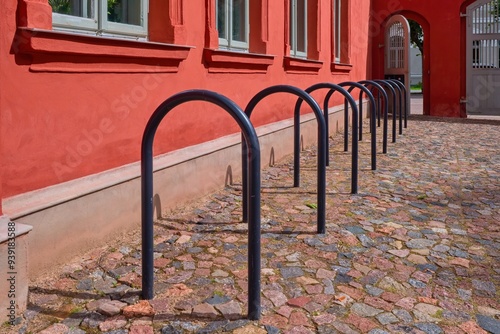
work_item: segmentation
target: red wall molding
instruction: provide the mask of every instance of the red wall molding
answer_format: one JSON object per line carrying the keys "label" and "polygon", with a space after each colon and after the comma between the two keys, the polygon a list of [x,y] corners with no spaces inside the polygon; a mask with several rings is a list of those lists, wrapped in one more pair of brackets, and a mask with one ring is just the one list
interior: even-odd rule
{"label": "red wall molding", "polygon": [[18,52],[31,55],[32,61],[29,70],[36,71],[71,72],[176,72],[180,62],[186,59],[192,47],[149,42],[72,34],[54,31],[28,28],[19,28],[16,36],[17,40]]}

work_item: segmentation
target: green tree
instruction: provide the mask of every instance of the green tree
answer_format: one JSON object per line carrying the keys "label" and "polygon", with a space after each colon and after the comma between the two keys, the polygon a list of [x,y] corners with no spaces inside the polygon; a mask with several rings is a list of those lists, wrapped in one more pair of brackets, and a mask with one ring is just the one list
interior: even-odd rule
{"label": "green tree", "polygon": [[[49,0],[49,4],[52,8],[53,12],[56,13],[70,15],[72,14],[72,8],[70,0]],[[121,16],[119,10],[116,9],[121,6],[121,0],[107,0],[107,8],[108,20],[116,22],[121,22]]]}
{"label": "green tree", "polygon": [[117,10],[120,5],[121,7],[121,0],[108,0],[107,5],[107,10],[108,20],[115,22],[122,22],[121,14],[119,10]]}
{"label": "green tree", "polygon": [[[424,40],[423,31],[421,25],[417,22],[413,20],[408,20],[410,27],[410,42],[419,49],[420,53],[423,55]],[[496,0],[499,1],[500,4],[500,0]]]}
{"label": "green tree", "polygon": [[494,19],[497,23],[498,22],[500,21],[500,0],[493,0],[492,3],[492,8],[491,13],[494,17]]}
{"label": "green tree", "polygon": [[52,8],[53,12],[63,14],[71,14],[71,10],[70,1],[68,0],[49,0],[49,3]]}

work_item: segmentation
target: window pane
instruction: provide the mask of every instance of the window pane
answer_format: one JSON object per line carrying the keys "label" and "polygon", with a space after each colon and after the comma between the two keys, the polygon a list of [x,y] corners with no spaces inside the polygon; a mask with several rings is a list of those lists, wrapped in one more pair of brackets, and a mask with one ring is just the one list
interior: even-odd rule
{"label": "window pane", "polygon": [[50,4],[54,13],[76,16],[86,18],[93,18],[95,11],[95,0],[49,0],[49,4]]}
{"label": "window pane", "polygon": [[307,30],[306,23],[307,25],[306,16],[306,0],[297,0],[297,21],[296,25],[297,29],[297,46],[296,50],[300,52],[306,52],[306,34]]}
{"label": "window pane", "polygon": [[141,26],[141,0],[107,0],[108,2],[107,11],[108,21],[127,24],[136,25]]}
{"label": "window pane", "polygon": [[226,29],[227,25],[228,15],[227,17],[226,7],[227,9],[226,2],[230,0],[218,0],[217,3],[217,28],[219,36],[219,38],[227,39]]}
{"label": "window pane", "polygon": [[246,42],[246,28],[247,24],[246,19],[246,11],[245,0],[233,0],[232,15],[232,40]]}

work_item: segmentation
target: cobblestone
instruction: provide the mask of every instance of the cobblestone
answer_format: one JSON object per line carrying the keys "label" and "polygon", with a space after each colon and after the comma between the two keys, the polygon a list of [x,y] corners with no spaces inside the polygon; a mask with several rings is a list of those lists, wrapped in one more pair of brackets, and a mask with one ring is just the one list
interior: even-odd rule
{"label": "cobblestone", "polygon": [[[155,298],[151,301],[140,301],[141,273],[140,231],[132,233],[118,243],[97,249],[67,264],[54,274],[31,283],[29,306],[21,323],[12,327],[0,327],[0,333],[104,332],[111,333],[359,333],[496,333],[500,332],[500,199],[500,123],[495,121],[443,120],[418,117],[409,121],[409,128],[388,147],[388,154],[378,154],[377,171],[369,171],[369,141],[360,142],[359,194],[350,194],[350,173],[351,153],[342,151],[342,136],[334,136],[330,141],[331,162],[327,170],[327,222],[325,235],[316,235],[316,178],[315,167],[317,151],[313,146],[301,152],[301,188],[292,188],[292,157],[287,158],[262,172],[262,318],[258,321],[245,320],[248,300],[246,225],[241,223],[241,184],[232,185],[195,204],[169,212],[155,224]],[[377,128],[377,151],[381,151],[381,128]]]}

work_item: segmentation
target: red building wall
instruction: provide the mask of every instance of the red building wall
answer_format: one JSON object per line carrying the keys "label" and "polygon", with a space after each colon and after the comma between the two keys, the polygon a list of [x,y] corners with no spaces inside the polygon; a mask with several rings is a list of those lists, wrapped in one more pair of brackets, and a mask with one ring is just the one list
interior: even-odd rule
{"label": "red building wall", "polygon": [[[251,11],[260,11],[260,19],[252,19],[251,51],[262,55],[250,55],[213,51],[217,46],[214,12],[214,0],[150,0],[149,35],[152,42],[176,44],[170,45],[106,39],[57,33],[52,31],[51,10],[47,0],[0,0],[2,15],[0,19],[0,115],[1,197],[4,198],[107,170],[138,161],[142,132],[150,115],[163,100],[175,93],[188,89],[207,89],[224,94],[243,108],[254,94],[265,87],[277,84],[289,84],[304,88],[319,82],[335,82],[366,79],[368,72],[369,3],[363,0],[345,1],[344,9],[349,23],[343,32],[343,61],[349,65],[332,65],[332,0],[317,0],[310,14],[310,49],[315,61],[300,61],[286,57],[287,24],[285,2],[270,0],[251,1]],[[239,131],[231,118],[221,111],[201,103],[193,103],[171,113],[159,130],[155,145],[156,155]],[[291,117],[292,100],[279,97],[271,100],[251,118],[257,126]]]}
{"label": "red building wall", "polygon": [[388,17],[394,14],[401,14],[420,23],[424,32],[424,53],[423,76],[424,102],[424,114],[435,116],[456,117],[466,117],[465,110],[459,101],[465,96],[465,18],[460,16],[460,13],[465,13],[465,6],[473,2],[461,0],[439,1],[426,0],[422,1],[404,0],[372,0],[371,25],[374,32],[372,36],[373,77],[383,78],[384,60],[384,48],[379,46],[384,45],[384,25]]}

